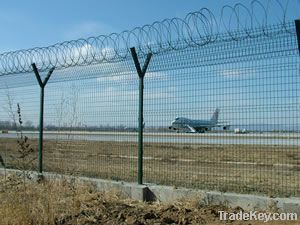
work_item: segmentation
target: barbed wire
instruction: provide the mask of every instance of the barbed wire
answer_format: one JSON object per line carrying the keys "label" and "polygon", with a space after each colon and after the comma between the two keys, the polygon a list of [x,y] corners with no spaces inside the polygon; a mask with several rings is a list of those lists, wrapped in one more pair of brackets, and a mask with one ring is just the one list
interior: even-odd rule
{"label": "barbed wire", "polygon": [[7,52],[0,55],[0,76],[19,73],[27,73],[32,71],[31,63],[35,63],[40,71],[46,71],[53,67],[60,69],[75,66],[87,65],[105,62],[112,62],[121,61],[127,58],[130,54],[130,47],[135,46],[140,54],[146,54],[150,52],[154,54],[171,50],[178,50],[194,46],[202,46],[220,40],[238,40],[260,36],[275,36],[274,31],[267,27],[274,21],[270,19],[270,15],[274,12],[273,7],[277,8],[276,12],[280,29],[275,30],[277,33],[288,32],[286,18],[288,2],[284,5],[280,0],[253,0],[249,7],[239,3],[232,6],[227,5],[221,8],[219,21],[216,17],[209,9],[203,8],[198,11],[187,14],[183,19],[177,18],[167,19],[147,25],[118,33],[63,42],[46,47],[39,47],[30,49]]}

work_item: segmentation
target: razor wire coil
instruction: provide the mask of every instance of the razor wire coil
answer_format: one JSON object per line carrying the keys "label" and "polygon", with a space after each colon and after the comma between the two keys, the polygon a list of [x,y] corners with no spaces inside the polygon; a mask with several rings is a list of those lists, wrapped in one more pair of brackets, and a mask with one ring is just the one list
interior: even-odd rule
{"label": "razor wire coil", "polygon": [[286,15],[287,5],[283,5],[281,1],[277,0],[253,0],[248,7],[240,3],[235,4],[233,7],[227,5],[222,8],[219,21],[216,17],[209,9],[203,8],[198,11],[190,13],[183,19],[177,18],[167,19],[130,30],[126,30],[120,33],[113,33],[106,35],[62,42],[46,47],[38,47],[30,49],[20,50],[4,53],[0,55],[0,76],[19,73],[27,73],[32,71],[31,63],[36,63],[40,71],[46,71],[53,67],[60,69],[76,66],[88,65],[105,62],[115,62],[125,60],[130,54],[130,47],[135,46],[138,50],[138,54],[146,54],[150,52],[154,54],[172,50],[178,50],[195,46],[202,46],[220,40],[234,40],[236,41],[247,38],[253,38],[259,35],[268,36],[272,37],[277,34],[267,28],[270,23],[271,6],[276,6],[279,10],[281,14],[279,20],[280,28],[278,32],[290,32],[287,28]]}

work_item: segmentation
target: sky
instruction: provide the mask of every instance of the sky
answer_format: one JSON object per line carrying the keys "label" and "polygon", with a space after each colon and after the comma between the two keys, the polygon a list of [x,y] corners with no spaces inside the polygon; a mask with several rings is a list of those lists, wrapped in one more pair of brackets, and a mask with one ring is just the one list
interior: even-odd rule
{"label": "sky", "polygon": [[[201,50],[195,50],[194,55],[178,55],[177,63],[187,67],[183,69],[173,70],[171,65],[169,70],[154,72],[147,75],[147,82],[145,86],[145,116],[146,124],[150,126],[168,126],[173,119],[178,116],[183,116],[195,119],[209,119],[215,108],[221,108],[221,119],[234,125],[241,124],[283,124],[290,128],[293,124],[300,128],[299,115],[300,100],[299,85],[299,58],[294,55],[284,58],[277,56],[268,60],[257,60],[253,58],[249,61],[246,57],[229,63],[224,61],[221,54],[211,54],[211,62],[216,56],[220,65],[207,66],[201,66]],[[249,1],[223,0],[219,1],[189,0],[154,0],[150,1],[142,0],[104,0],[100,1],[92,0],[39,1],[35,0],[21,1],[0,1],[0,25],[3,31],[0,36],[0,52],[31,48],[39,46],[48,46],[58,42],[110,33],[118,32],[169,18],[178,17],[183,18],[188,13],[206,7],[219,14],[221,6],[228,4],[233,5],[239,1],[249,6]],[[138,80],[132,78],[132,71],[125,76],[105,77],[100,76],[103,70],[101,66],[80,73],[81,77],[95,75],[93,79],[79,80],[73,82],[49,83],[46,90],[46,119],[45,124],[60,124],[61,120],[65,119],[64,123],[69,124],[75,121],[89,126],[96,125],[116,125],[136,126],[137,114]],[[36,85],[11,89],[10,94],[15,102],[21,102],[24,120],[31,120],[36,126],[38,122],[39,92]],[[289,21],[300,17],[300,2],[296,0],[290,0],[289,8],[287,16]],[[269,22],[276,24],[280,15],[277,7],[270,9]],[[2,106],[7,104],[7,90],[0,88],[0,102]],[[0,111],[0,118],[7,118],[7,110],[2,107]],[[76,104],[76,119],[71,115]],[[290,63],[289,70],[284,70],[283,65]],[[150,66],[154,65],[159,65],[155,58]],[[231,43],[231,52],[235,49],[235,43]],[[229,55],[243,54],[242,50]],[[52,76],[62,76],[59,71]],[[259,46],[252,49],[260,52]],[[60,114],[68,115],[61,119]],[[114,67],[123,67],[115,63]],[[290,44],[288,37],[285,43]],[[197,67],[192,68],[194,62]],[[259,17],[261,12],[256,12]]]}
{"label": "sky", "polygon": [[[0,0],[0,26],[2,30],[0,37],[0,52],[36,47],[46,46],[63,41],[94,36],[131,29],[137,26],[141,26],[146,24],[150,24],[155,21],[160,21],[166,18],[178,17],[183,18],[187,13],[195,11],[205,7],[219,14],[222,5],[233,5],[236,3],[242,3],[249,6],[250,1],[242,0],[213,0],[209,1],[205,0],[128,0],[84,0],[53,0],[49,1],[31,0],[12,0],[8,1]],[[300,18],[300,0],[290,0],[288,18]],[[272,8],[274,18],[279,15]],[[271,0],[260,0],[266,2]],[[279,0],[284,3],[286,0]]]}

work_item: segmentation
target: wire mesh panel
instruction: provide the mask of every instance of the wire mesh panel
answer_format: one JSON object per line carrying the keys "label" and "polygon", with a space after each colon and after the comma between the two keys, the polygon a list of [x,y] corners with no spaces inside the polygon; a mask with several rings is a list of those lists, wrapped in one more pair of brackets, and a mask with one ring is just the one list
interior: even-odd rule
{"label": "wire mesh panel", "polygon": [[[38,118],[38,107],[39,101],[38,99],[39,93],[36,85],[28,86],[20,88],[16,87],[10,87],[6,84],[5,79],[1,79],[4,86],[0,90],[1,97],[0,102],[1,106],[0,110],[1,120],[0,118],[1,134],[0,143],[1,155],[5,163],[7,168],[28,169],[36,169],[37,159],[37,147],[38,143],[37,140],[31,140],[28,149],[32,149],[31,154],[27,157],[26,162],[23,159],[23,155],[21,151],[21,146],[17,139],[21,142],[21,136],[32,137],[32,133],[35,132],[36,128],[35,118]],[[20,110],[18,111],[18,105]]]}
{"label": "wire mesh panel", "polygon": [[[101,76],[102,70],[95,66],[93,69],[94,78],[81,80],[80,79],[69,82],[50,83],[47,90],[46,120],[48,124],[45,129],[55,133],[55,141],[49,139],[49,149],[45,149],[46,169],[50,171],[69,172],[77,174],[96,177],[134,181],[136,176],[136,134],[129,129],[134,126],[137,112],[136,91],[136,79],[133,79],[135,74],[129,73],[128,75],[112,74],[113,70],[108,76]],[[59,71],[60,75],[65,76],[80,75],[84,76],[92,68],[88,67],[73,69],[69,71]]]}
{"label": "wire mesh panel", "polygon": [[[63,43],[48,47],[13,52],[0,55],[0,149],[7,168],[33,169],[37,168],[40,106],[40,89],[30,64],[35,62],[44,80],[49,69],[55,68],[45,89],[44,144],[43,148],[44,171],[127,181],[136,181],[138,157],[138,126],[139,80],[135,66],[128,48],[136,44],[139,61],[142,66],[148,52],[153,54],[144,79],[144,116],[143,120],[144,140],[144,181],[148,183],[226,191],[269,194],[273,196],[299,196],[300,184],[300,116],[299,112],[300,100],[300,60],[294,23],[284,22],[276,25],[247,29],[228,30],[223,34],[213,32],[213,18],[206,15],[204,10],[187,15],[186,20],[174,19],[117,34]],[[22,150],[24,137],[30,154],[29,164],[24,163]],[[203,25],[203,34],[198,29],[198,22],[205,18]]]}
{"label": "wire mesh panel", "polygon": [[[227,191],[263,193],[274,195],[298,195],[300,182],[299,163],[300,151],[299,144],[299,130],[300,126],[299,113],[299,68],[299,55],[296,36],[290,33],[283,33],[275,38],[265,37],[257,37],[257,39],[218,43],[196,48],[188,48],[184,50],[158,55],[153,60],[149,70],[154,70],[167,64],[168,70],[159,70],[146,76],[145,127],[145,175],[148,182],[179,186],[194,187]],[[277,27],[273,27],[275,33]],[[174,69],[169,65],[174,65]]]}

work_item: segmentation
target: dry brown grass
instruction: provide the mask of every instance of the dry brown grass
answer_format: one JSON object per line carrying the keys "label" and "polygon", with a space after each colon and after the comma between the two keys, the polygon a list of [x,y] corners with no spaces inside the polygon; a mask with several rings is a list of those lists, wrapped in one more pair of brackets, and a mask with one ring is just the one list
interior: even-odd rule
{"label": "dry brown grass", "polygon": [[90,193],[90,189],[86,186],[77,186],[71,187],[69,183],[65,181],[59,182],[58,181],[52,182],[43,182],[38,184],[34,183],[26,183],[24,189],[24,184],[22,179],[16,175],[9,175],[4,182],[2,178],[1,183],[0,200],[1,198],[0,211],[1,225],[8,225],[17,224],[23,225],[56,224],[60,217],[77,211],[78,207],[76,201]]}
{"label": "dry brown grass", "polygon": [[[300,151],[299,146],[253,145],[216,145],[194,144],[150,143],[145,143],[144,177],[146,182],[175,186],[237,192],[244,193],[261,193],[273,196],[281,196],[300,195]],[[45,170],[55,172],[127,181],[136,181],[137,149],[136,143],[128,142],[74,141],[55,141],[45,140],[44,162]],[[15,139],[0,139],[0,148],[7,165],[14,165],[9,156],[15,154],[16,143]],[[30,145],[35,146],[35,154],[37,154],[37,141],[33,140]],[[36,161],[31,168],[36,169]]]}
{"label": "dry brown grass", "polygon": [[[169,224],[209,224],[220,225],[225,223],[219,220],[219,215],[218,211],[239,212],[242,208],[231,209],[224,206],[203,206],[195,199],[186,200],[172,204],[162,204],[157,202],[151,203],[144,203],[124,198],[116,192],[105,193],[96,191],[93,186],[86,183],[80,183],[76,180],[67,181],[66,179],[59,180],[45,181],[38,183],[27,181],[25,190],[21,178],[15,175],[9,175],[5,181],[3,177],[0,177],[0,225],[90,225],[109,224],[113,225],[122,224],[152,224],[160,225]],[[255,225],[265,223],[254,221],[235,221],[228,223],[235,225],[246,225],[250,224]],[[267,224],[277,225],[282,224],[298,224],[298,221],[288,222],[273,222]]]}

